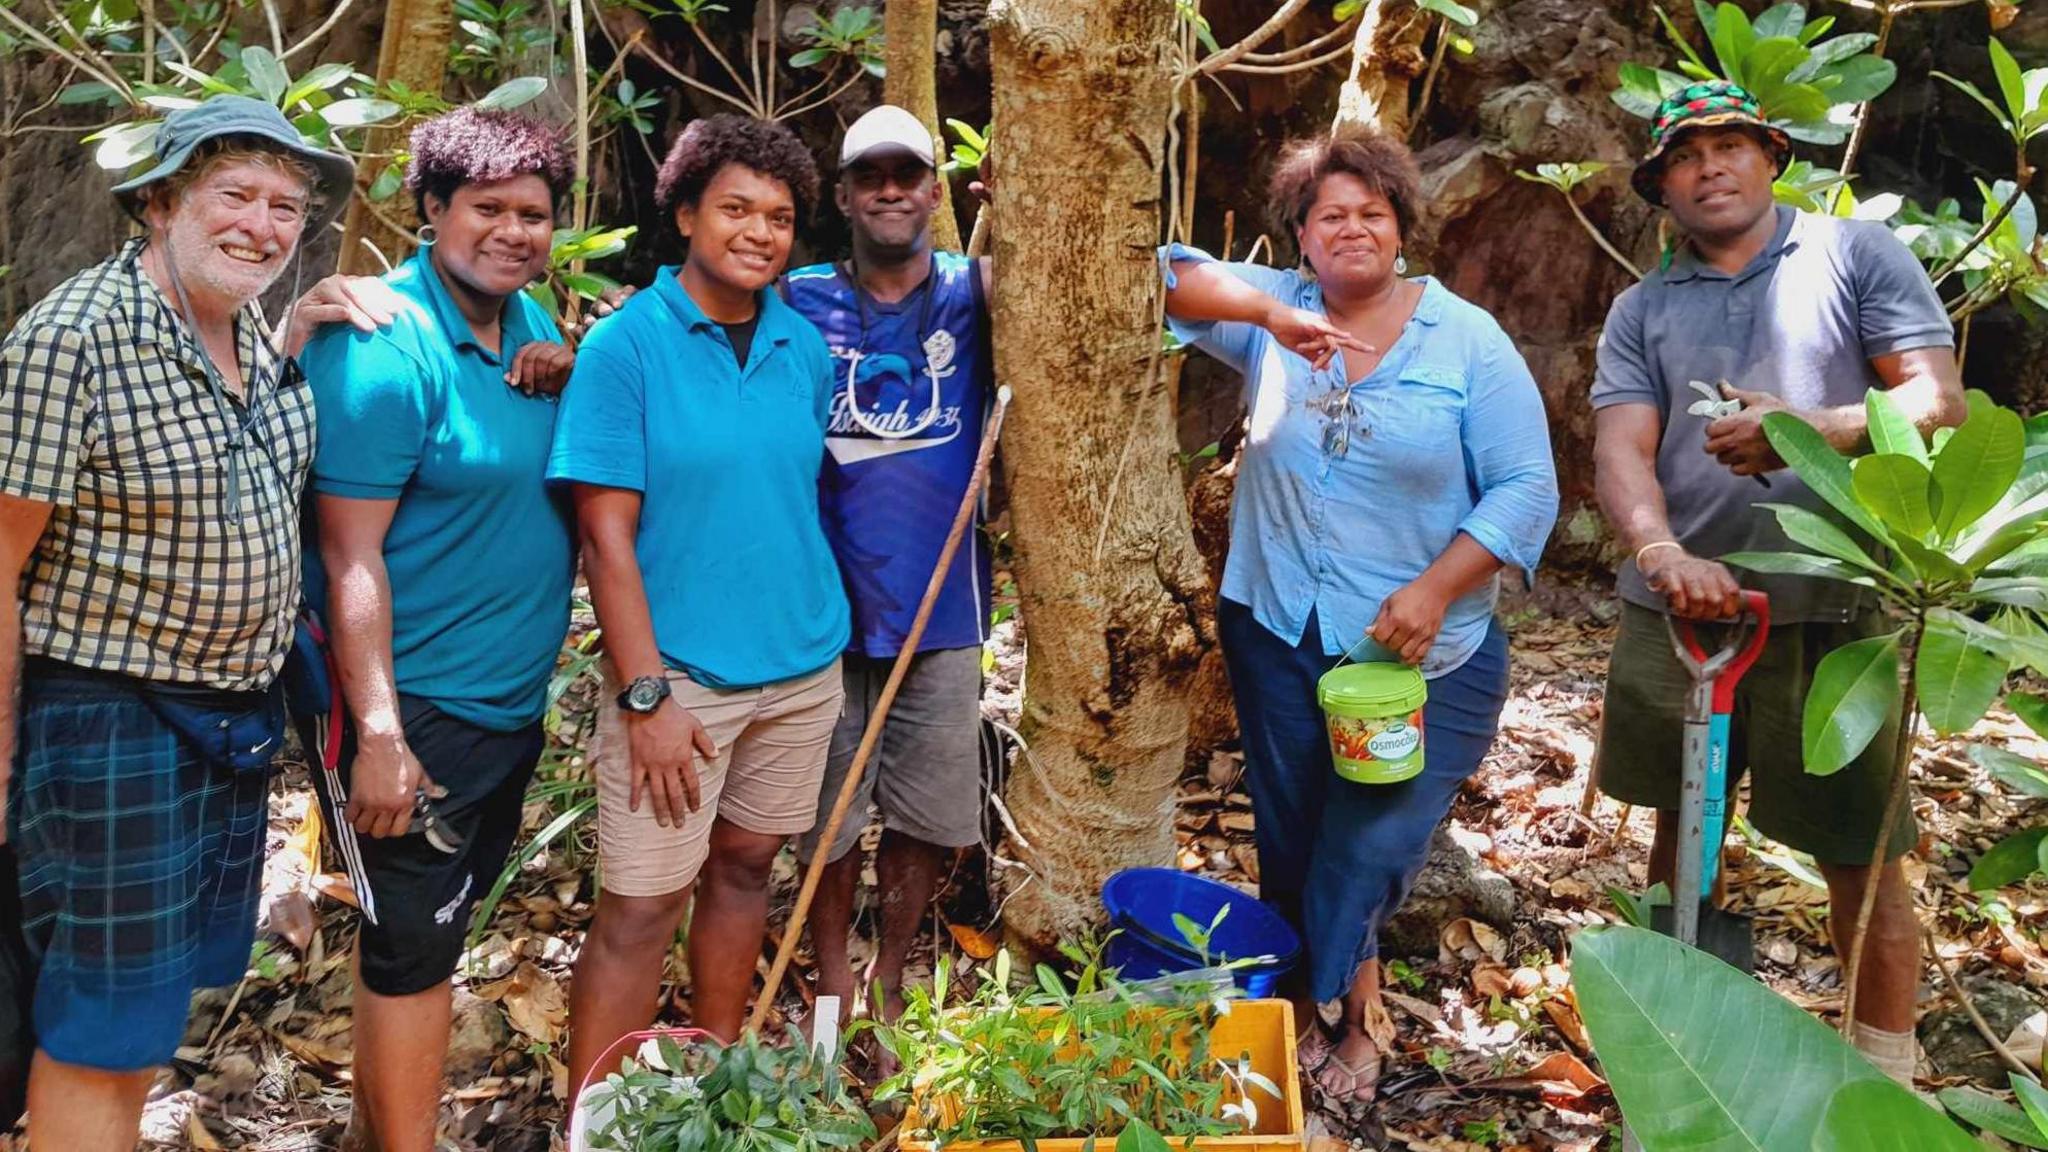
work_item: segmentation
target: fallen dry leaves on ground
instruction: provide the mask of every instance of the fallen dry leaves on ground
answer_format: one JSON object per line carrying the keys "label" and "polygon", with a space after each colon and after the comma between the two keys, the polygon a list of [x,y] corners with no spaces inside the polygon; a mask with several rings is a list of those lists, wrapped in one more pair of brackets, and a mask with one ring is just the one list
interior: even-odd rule
{"label": "fallen dry leaves on ground", "polygon": [[[1515,645],[1512,692],[1495,749],[1453,806],[1451,837],[1514,885],[1514,917],[1501,927],[1464,917],[1444,925],[1433,953],[1386,959],[1388,1001],[1396,1032],[1378,1106],[1362,1115],[1318,1114],[1312,1148],[1383,1147],[1421,1152],[1584,1152],[1608,1146],[1620,1116],[1592,1053],[1569,986],[1569,935],[1580,926],[1614,918],[1608,889],[1641,890],[1651,819],[1602,799],[1584,809],[1613,609],[1602,594],[1568,589],[1510,612]],[[356,928],[344,885],[312,862],[304,773],[289,774],[273,800],[268,937],[242,986],[200,996],[185,1049],[148,1110],[149,1148],[332,1149],[347,1117],[351,1071],[349,958]],[[450,1149],[537,1152],[561,1145],[567,979],[591,911],[589,827],[559,839],[525,866],[460,975],[442,1139]],[[1928,740],[1918,751],[1914,805],[1924,833],[1911,870],[1923,920],[1933,928],[1941,954],[1973,986],[2018,991],[2015,1012],[2025,1018],[2048,980],[2039,934],[2047,911],[2040,887],[1971,895],[1963,880],[1972,861],[2005,833],[2038,820],[2040,803],[1999,786],[1955,741]],[[1840,1010],[1840,964],[1828,945],[1826,899],[1806,862],[1749,832],[1729,852],[1728,903],[1756,920],[1760,974],[1779,992],[1823,1016]],[[1224,753],[1183,783],[1176,810],[1179,864],[1255,890],[1254,818],[1236,754]],[[936,940],[968,966],[990,957],[1001,939],[974,860],[953,875],[913,963],[913,979],[929,972]],[[1023,657],[1014,620],[1000,628],[989,697],[995,710],[1014,718]],[[1969,736],[2038,760],[2045,748],[2011,716],[1995,714]],[[688,981],[679,948],[666,973],[664,1021],[682,1023],[676,994]],[[809,1009],[809,980],[799,977],[778,990],[784,1016],[800,1019]],[[1953,1014],[1952,993],[1930,965],[1922,1013]],[[2015,1041],[2038,1055],[2048,1016],[2015,1025]],[[1943,1060],[1953,1068],[1974,1032],[1946,1026]],[[778,869],[778,931],[797,877],[786,857]],[[528,809],[529,835],[556,813],[537,804]]]}

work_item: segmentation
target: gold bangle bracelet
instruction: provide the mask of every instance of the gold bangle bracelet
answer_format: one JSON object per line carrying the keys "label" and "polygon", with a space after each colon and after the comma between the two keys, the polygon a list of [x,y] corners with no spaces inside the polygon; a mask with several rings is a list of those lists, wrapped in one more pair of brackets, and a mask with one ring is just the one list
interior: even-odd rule
{"label": "gold bangle bracelet", "polygon": [[1647,552],[1657,548],[1666,547],[1682,549],[1683,546],[1674,540],[1663,540],[1647,544],[1638,549],[1634,555],[1634,561],[1639,568],[1642,556]]}

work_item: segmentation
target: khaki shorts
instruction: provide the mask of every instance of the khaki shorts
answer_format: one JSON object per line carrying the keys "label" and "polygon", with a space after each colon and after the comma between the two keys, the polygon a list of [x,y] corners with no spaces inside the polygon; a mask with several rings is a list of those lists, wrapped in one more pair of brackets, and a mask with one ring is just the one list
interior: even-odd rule
{"label": "khaki shorts", "polygon": [[[1830,650],[1883,631],[1882,620],[1874,614],[1852,622],[1775,625],[1762,655],[1737,686],[1731,734],[1729,792],[1732,797],[1745,771],[1752,781],[1748,819],[1763,835],[1810,854],[1821,864],[1869,865],[1888,798],[1898,721],[1897,708],[1863,754],[1832,776],[1815,776],[1804,772],[1801,729],[1805,700],[1815,667]],[[1679,797],[1685,703],[1691,680],[1676,657],[1661,613],[1625,602],[1607,681],[1601,734],[1595,758],[1595,775],[1602,792],[1627,804],[1675,811]],[[1918,838],[1910,805],[1904,805],[1890,836],[1887,855],[1896,857],[1910,850]],[[1723,640],[1720,628],[1701,627],[1700,642],[1711,654]]]}
{"label": "khaki shorts", "polygon": [[[924,652],[914,655],[829,856],[835,863],[856,847],[870,821],[870,809],[878,809],[885,828],[944,849],[979,844],[986,802],[981,757],[982,648],[977,646]],[[798,842],[798,856],[810,860],[896,660],[849,653],[842,660],[847,705],[834,733],[815,823]]]}
{"label": "khaki shorts", "polygon": [[675,701],[695,715],[719,752],[714,760],[697,765],[701,805],[677,827],[661,827],[645,795],[637,812],[630,809],[631,761],[623,711],[610,702],[618,690],[616,672],[607,665],[605,697],[590,750],[598,788],[599,840],[603,890],[624,896],[663,896],[693,884],[708,854],[711,828],[717,818],[762,835],[792,835],[807,831],[813,823],[828,749],[842,707],[843,689],[838,660],[815,673],[760,687],[732,690],[708,689],[675,670],[668,673]]}

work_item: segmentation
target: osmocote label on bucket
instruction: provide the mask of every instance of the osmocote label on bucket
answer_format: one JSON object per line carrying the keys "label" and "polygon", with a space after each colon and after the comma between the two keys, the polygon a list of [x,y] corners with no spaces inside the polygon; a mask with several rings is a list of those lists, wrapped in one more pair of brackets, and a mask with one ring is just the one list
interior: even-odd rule
{"label": "osmocote label on bucket", "polygon": [[1367,748],[1373,758],[1384,761],[1402,760],[1416,751],[1421,746],[1420,713],[1411,721],[1390,722],[1382,731],[1368,739]]}
{"label": "osmocote label on bucket", "polygon": [[1420,774],[1425,763],[1423,711],[1427,693],[1426,681],[1416,669],[1400,664],[1372,663],[1341,666],[1324,675],[1318,685],[1318,700],[1325,713],[1334,768],[1345,779],[1368,784],[1394,784]]}

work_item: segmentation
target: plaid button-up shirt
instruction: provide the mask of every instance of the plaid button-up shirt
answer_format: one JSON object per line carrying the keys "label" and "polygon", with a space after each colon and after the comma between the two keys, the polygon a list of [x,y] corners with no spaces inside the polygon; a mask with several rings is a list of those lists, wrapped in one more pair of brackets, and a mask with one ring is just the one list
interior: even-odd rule
{"label": "plaid button-up shirt", "polygon": [[25,652],[69,663],[159,681],[242,691],[268,686],[284,663],[300,592],[299,498],[314,446],[314,402],[294,366],[271,350],[253,305],[236,319],[238,351],[248,405],[210,384],[196,340],[139,265],[143,242],[135,239],[114,257],[67,280],[25,315],[0,345],[0,492],[56,506],[22,578]]}

